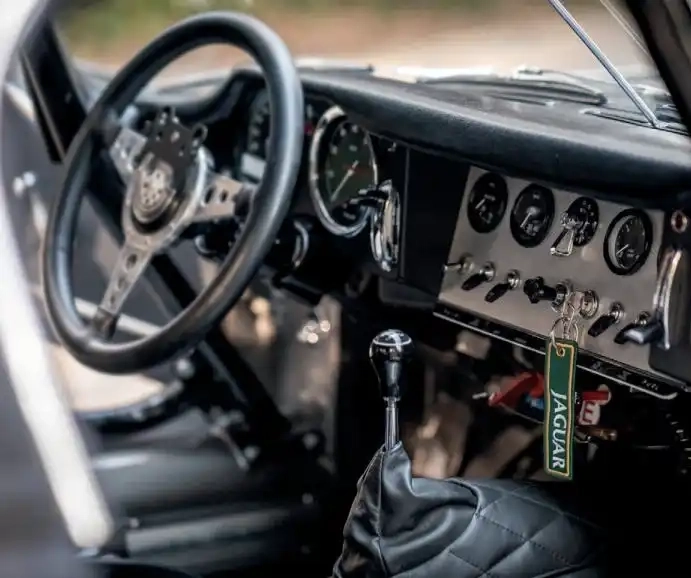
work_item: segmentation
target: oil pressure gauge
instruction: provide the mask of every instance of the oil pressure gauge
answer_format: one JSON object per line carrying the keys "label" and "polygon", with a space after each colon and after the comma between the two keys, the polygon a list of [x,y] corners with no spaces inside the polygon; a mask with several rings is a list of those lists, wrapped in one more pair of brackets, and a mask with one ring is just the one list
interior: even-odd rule
{"label": "oil pressure gauge", "polygon": [[648,215],[643,211],[636,209],[630,209],[620,213],[609,226],[604,243],[604,255],[606,263],[612,272],[618,275],[630,275],[638,271],[646,261],[650,253],[652,244],[652,224]]}
{"label": "oil pressure gauge", "polygon": [[548,234],[555,214],[555,203],[552,191],[544,187],[533,184],[525,188],[518,197],[511,212],[510,224],[513,237],[522,247],[534,247],[542,243]]}
{"label": "oil pressure gauge", "polygon": [[501,176],[493,173],[486,173],[476,181],[469,195],[467,207],[468,220],[473,229],[480,233],[488,233],[494,230],[500,223],[506,211],[508,199],[508,190],[506,182]]}

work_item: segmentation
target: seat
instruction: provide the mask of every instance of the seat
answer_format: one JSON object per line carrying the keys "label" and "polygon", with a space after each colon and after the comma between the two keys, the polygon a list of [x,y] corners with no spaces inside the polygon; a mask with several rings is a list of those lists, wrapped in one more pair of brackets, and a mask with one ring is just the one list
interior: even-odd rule
{"label": "seat", "polygon": [[220,443],[196,448],[171,445],[167,448],[162,445],[123,447],[100,452],[93,457],[94,467],[108,497],[116,507],[128,517],[140,518],[151,515],[229,504],[284,501],[293,498],[300,499],[320,482],[325,483],[325,473],[312,460],[286,455],[260,461],[251,467],[237,460]]}
{"label": "seat", "polygon": [[209,434],[209,423],[201,411],[192,410],[151,428],[123,436],[102,436],[103,448],[93,454],[94,469],[119,523],[120,530],[109,551],[144,563],[172,567],[193,573],[227,572],[271,564],[291,563],[305,551],[320,551],[324,537],[320,532],[325,520],[324,504],[332,486],[331,474],[304,448],[300,452],[300,444],[259,457],[251,464],[243,459],[243,455]]}
{"label": "seat", "polygon": [[[535,483],[506,480],[425,479],[411,477],[411,463],[402,445],[398,444],[391,451],[379,450],[358,483],[358,492],[345,525],[343,551],[333,569],[333,578],[372,578],[404,576],[408,578],[478,578],[524,578],[547,577],[592,578],[629,575],[674,576],[684,548],[669,524],[669,512],[660,506],[663,494],[646,487],[634,485],[626,491],[601,484],[584,486],[560,482]],[[666,491],[671,499],[675,494],[669,486]],[[675,512],[683,504],[674,501]],[[684,504],[683,511],[688,513],[688,504]]]}

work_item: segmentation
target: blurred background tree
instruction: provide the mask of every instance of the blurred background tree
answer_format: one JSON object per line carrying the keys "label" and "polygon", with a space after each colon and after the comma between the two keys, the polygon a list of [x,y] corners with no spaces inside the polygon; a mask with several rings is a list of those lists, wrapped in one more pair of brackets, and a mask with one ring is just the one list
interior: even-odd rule
{"label": "blurred background tree", "polygon": [[[62,30],[70,48],[78,56],[108,64],[120,64],[154,36],[176,21],[193,14],[211,10],[238,10],[262,18],[281,35],[295,54],[315,56],[355,57],[364,50],[370,53],[383,50],[385,46],[403,46],[423,42],[428,35],[460,35],[470,29],[487,31],[495,22],[514,23],[519,27],[529,27],[532,21],[549,20],[559,24],[546,0],[64,0],[65,9],[60,17]],[[569,7],[598,4],[598,0],[568,0]]]}

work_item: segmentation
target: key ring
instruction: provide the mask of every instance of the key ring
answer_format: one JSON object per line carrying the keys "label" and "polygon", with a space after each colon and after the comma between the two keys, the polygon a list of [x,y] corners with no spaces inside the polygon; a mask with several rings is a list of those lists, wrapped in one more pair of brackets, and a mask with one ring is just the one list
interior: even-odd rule
{"label": "key ring", "polygon": [[[552,344],[556,351],[557,357],[563,357],[566,349],[556,342],[557,336],[557,330],[561,324],[561,335],[560,339],[578,342],[579,336],[579,327],[575,320],[580,311],[569,302],[564,308],[562,315],[554,323],[549,334]],[[565,310],[571,308],[571,313],[567,317]]]}

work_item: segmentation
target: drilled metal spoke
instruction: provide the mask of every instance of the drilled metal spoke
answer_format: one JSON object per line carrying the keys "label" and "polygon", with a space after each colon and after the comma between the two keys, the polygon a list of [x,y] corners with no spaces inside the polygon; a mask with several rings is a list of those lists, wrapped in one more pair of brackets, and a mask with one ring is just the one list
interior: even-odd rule
{"label": "drilled metal spoke", "polygon": [[134,130],[128,127],[122,127],[109,150],[110,156],[114,163],[116,169],[125,183],[129,182],[136,167],[136,161],[143,148],[146,141],[146,137]]}
{"label": "drilled metal spoke", "polygon": [[111,338],[114,332],[118,317],[125,303],[133,288],[144,272],[153,255],[149,249],[144,249],[127,242],[121,249],[117,262],[113,270],[104,296],[92,321],[93,327],[104,337]]}
{"label": "drilled metal spoke", "polygon": [[241,204],[246,201],[251,191],[250,187],[228,176],[212,173],[208,175],[206,187],[202,196],[191,219],[193,223],[213,222],[231,218],[236,215]]}

